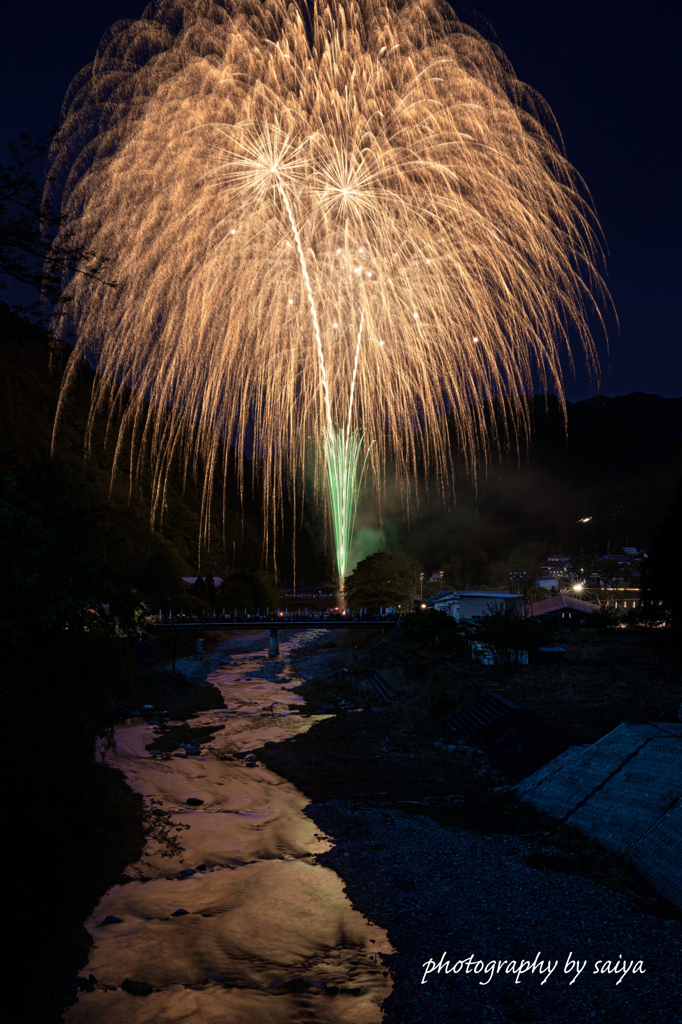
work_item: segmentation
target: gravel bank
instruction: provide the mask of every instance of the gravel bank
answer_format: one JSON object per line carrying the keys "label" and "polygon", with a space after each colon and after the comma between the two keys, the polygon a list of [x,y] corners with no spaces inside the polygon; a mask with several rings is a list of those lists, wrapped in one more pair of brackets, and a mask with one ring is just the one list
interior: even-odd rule
{"label": "gravel bank", "polygon": [[[455,1021],[560,1024],[606,1020],[625,1024],[682,1023],[681,999],[682,924],[645,915],[625,898],[578,877],[539,870],[525,863],[531,846],[518,836],[483,836],[440,826],[431,820],[388,809],[364,808],[340,800],[311,805],[307,811],[317,825],[336,840],[336,848],[317,859],[341,874],[353,905],[386,931],[397,952],[387,959],[396,988],[385,1004],[385,1024],[443,1024]],[[474,961],[527,960],[559,961],[544,985],[539,971],[522,975],[499,973],[490,978],[484,969],[480,974],[431,971],[423,984],[424,966],[430,960],[438,964],[444,951],[451,967],[474,953]],[[614,974],[593,974],[595,961],[612,960],[613,967],[620,956],[627,962],[642,960],[646,973]],[[573,985],[563,969],[569,956],[588,963]]]}

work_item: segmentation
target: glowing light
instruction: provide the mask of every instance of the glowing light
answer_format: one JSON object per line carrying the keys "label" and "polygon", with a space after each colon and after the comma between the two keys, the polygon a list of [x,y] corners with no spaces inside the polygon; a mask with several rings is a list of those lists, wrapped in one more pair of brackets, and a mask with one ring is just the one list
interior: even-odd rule
{"label": "glowing light", "polygon": [[[67,243],[111,254],[115,292],[82,275],[68,282],[73,299],[64,331],[75,329],[77,341],[60,402],[61,413],[81,355],[97,365],[92,408],[108,408],[117,466],[132,440],[132,464],[152,466],[152,517],[159,522],[172,457],[180,456],[202,481],[204,538],[225,438],[240,451],[254,447],[270,526],[279,521],[284,492],[301,494],[310,461],[318,495],[326,484],[330,506],[346,502],[336,539],[340,579],[347,566],[357,492],[369,456],[374,486],[381,490],[385,465],[395,465],[409,495],[411,470],[420,458],[425,471],[450,479],[452,435],[471,466],[489,438],[479,403],[508,395],[496,432],[528,433],[527,395],[536,375],[563,400],[559,353],[575,337],[593,368],[597,363],[588,321],[605,298],[598,224],[578,177],[555,140],[551,114],[517,81],[499,53],[477,34],[464,29],[444,0],[318,0],[301,10],[287,0],[176,1],[148,6],[143,19],[116,22],[101,53],[69,94],[47,190],[62,188],[62,211],[74,234]],[[371,253],[374,272],[340,273],[334,255],[358,251],[361,237]],[[468,337],[473,315],[486,342],[462,358],[460,339]],[[439,252],[428,276],[417,273],[425,251]],[[380,336],[391,341],[390,361],[376,351]],[[239,223],[240,246],[225,244],[237,232],[227,222]],[[300,296],[295,317],[288,312],[292,294]]]}

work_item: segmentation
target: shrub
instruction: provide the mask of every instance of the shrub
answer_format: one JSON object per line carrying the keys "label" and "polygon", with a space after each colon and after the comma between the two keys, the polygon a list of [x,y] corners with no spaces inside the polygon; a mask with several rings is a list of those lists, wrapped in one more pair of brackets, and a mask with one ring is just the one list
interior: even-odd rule
{"label": "shrub", "polygon": [[548,645],[551,641],[551,634],[548,627],[523,618],[513,609],[500,607],[482,617],[481,626],[476,634],[476,641],[482,644],[492,652],[496,660],[503,663],[516,662],[519,651],[536,651],[540,647]]}
{"label": "shrub", "polygon": [[465,641],[463,633],[456,620],[445,612],[433,609],[429,609],[425,611],[419,611],[403,620],[400,627],[400,636],[407,642],[426,646],[437,643],[442,650],[463,652],[465,648]]}

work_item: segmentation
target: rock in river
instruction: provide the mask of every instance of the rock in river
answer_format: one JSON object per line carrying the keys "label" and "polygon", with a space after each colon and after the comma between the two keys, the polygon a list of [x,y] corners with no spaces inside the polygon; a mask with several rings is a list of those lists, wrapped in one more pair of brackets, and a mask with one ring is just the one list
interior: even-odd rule
{"label": "rock in river", "polygon": [[147,983],[130,979],[126,979],[121,983],[121,988],[130,994],[144,996],[150,995],[153,991],[152,986]]}

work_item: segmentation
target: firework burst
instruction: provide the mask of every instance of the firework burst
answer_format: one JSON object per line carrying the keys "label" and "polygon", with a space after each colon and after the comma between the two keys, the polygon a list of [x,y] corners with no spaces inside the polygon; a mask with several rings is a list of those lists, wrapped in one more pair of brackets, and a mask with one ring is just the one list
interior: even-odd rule
{"label": "firework burst", "polygon": [[[86,278],[72,282],[76,351],[98,366],[92,413],[104,407],[137,453],[148,452],[154,471],[154,508],[159,511],[171,458],[203,466],[206,519],[221,437],[242,451],[251,440],[260,463],[267,511],[275,514],[287,479],[301,482],[306,459],[312,459],[318,484],[327,479],[340,578],[346,573],[364,439],[376,441],[370,456],[378,487],[388,458],[407,481],[421,459],[445,481],[449,473],[452,422],[460,449],[470,457],[490,441],[483,401],[504,396],[503,424],[524,422],[523,396],[536,379],[562,396],[559,356],[572,330],[591,364],[596,365],[588,318],[605,296],[596,218],[580,179],[565,159],[550,114],[537,96],[516,80],[505,58],[437,0],[320,0],[301,7],[278,0],[169,0],[149,6],[140,20],[117,23],[103,39],[95,60],[74,82],[65,101],[62,140],[52,166],[77,240],[113,257],[120,287],[114,294]],[[119,416],[123,388],[135,394]]]}

